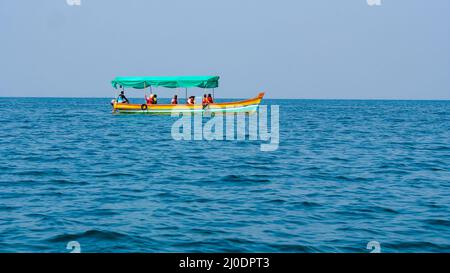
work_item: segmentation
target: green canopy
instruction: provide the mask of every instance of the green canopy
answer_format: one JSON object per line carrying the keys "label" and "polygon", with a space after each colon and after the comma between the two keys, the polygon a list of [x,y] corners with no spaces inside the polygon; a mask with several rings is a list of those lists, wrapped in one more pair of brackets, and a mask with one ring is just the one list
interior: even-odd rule
{"label": "green canopy", "polygon": [[217,88],[218,84],[219,76],[177,76],[175,77],[117,77],[111,82],[113,87],[117,89],[117,86],[130,87],[138,89],[146,88],[152,86],[157,87],[159,86],[169,88],[187,88],[191,87],[208,88]]}

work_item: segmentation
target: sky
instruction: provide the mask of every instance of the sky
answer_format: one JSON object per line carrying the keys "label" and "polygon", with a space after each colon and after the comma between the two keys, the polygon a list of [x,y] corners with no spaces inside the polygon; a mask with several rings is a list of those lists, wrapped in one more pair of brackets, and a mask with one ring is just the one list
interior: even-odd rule
{"label": "sky", "polygon": [[[366,0],[157,0],[80,0],[81,5],[68,5],[67,0],[0,0],[0,96],[23,97],[112,97],[115,93],[109,82],[116,76],[220,75],[221,80],[215,96],[226,98],[250,98],[264,90],[268,98],[331,99],[450,99],[450,0],[380,0],[381,5],[369,6]],[[159,97],[170,97],[175,90],[157,90]],[[127,94],[140,96],[143,91],[131,90]]]}

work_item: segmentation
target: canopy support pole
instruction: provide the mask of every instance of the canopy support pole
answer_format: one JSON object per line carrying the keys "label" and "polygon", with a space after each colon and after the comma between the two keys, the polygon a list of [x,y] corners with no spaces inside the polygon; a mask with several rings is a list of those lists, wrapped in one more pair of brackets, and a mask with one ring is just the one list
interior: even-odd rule
{"label": "canopy support pole", "polygon": [[185,88],[185,92],[186,104],[188,100],[187,93],[187,88]]}
{"label": "canopy support pole", "polygon": [[213,94],[212,95],[214,101],[215,98],[215,89],[213,87],[212,91],[213,89]]}

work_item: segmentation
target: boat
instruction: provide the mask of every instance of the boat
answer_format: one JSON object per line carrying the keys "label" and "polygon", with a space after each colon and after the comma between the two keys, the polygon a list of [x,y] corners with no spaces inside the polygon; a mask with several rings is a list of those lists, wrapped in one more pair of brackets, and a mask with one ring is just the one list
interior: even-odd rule
{"label": "boat", "polygon": [[[255,112],[264,96],[264,92],[260,92],[256,97],[244,100],[227,102],[217,102],[206,104],[154,104],[118,103],[116,99],[111,102],[113,109],[113,113],[167,114],[178,113],[203,113],[208,112],[215,113],[219,112],[232,113],[250,113]],[[219,86],[219,76],[178,76],[176,77],[117,77],[111,82],[114,89],[120,88],[125,91],[125,87],[137,89],[145,89],[149,88],[151,94],[154,87],[177,88],[184,88],[186,96],[186,103],[188,98],[187,93],[188,88],[196,87],[206,89],[212,89],[213,99],[214,97],[214,90]]]}

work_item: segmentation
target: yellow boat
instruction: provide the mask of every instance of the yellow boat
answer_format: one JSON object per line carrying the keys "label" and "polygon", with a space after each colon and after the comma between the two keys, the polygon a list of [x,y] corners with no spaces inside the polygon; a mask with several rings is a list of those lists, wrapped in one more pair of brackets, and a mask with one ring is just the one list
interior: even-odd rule
{"label": "yellow boat", "polygon": [[[117,100],[113,100],[112,105],[114,113],[129,113],[152,114],[192,113],[201,112],[220,112],[233,113],[237,112],[244,113],[256,111],[265,93],[260,93],[255,97],[250,99],[238,101],[203,104],[145,104],[122,103]],[[214,89],[218,87],[219,76],[184,76],[180,77],[118,77],[112,81],[113,88],[121,87],[123,91],[125,87],[131,87],[137,89],[142,89],[162,86],[169,88],[185,88],[186,92],[186,101],[187,99],[187,88],[192,87],[206,88],[213,89],[214,95]]]}

